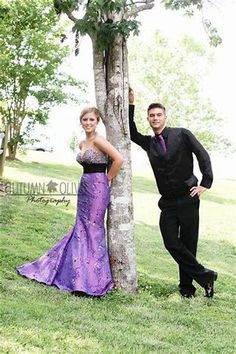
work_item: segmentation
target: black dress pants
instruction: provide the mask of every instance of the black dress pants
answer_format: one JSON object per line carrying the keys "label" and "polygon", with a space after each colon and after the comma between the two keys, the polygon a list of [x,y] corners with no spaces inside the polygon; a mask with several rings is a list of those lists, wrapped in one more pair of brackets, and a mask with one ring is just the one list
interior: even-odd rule
{"label": "black dress pants", "polygon": [[197,261],[196,256],[198,239],[199,221],[199,207],[200,201],[198,196],[191,197],[189,194],[185,196],[172,199],[161,198],[158,204],[161,210],[160,221],[160,227],[165,247],[179,266],[179,275],[180,279],[179,288],[181,293],[194,294],[196,290],[192,283],[193,279],[199,283],[200,285],[204,287],[212,276],[212,271],[206,268]]}

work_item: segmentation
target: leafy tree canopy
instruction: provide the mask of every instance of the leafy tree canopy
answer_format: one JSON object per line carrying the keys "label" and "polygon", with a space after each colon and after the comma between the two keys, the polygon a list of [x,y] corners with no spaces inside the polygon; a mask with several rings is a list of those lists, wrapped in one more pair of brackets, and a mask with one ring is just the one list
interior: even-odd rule
{"label": "leafy tree canopy", "polygon": [[47,120],[49,111],[53,104],[64,103],[71,99],[77,100],[71,89],[66,91],[65,88],[72,87],[82,88],[82,83],[65,74],[60,71],[60,67],[69,52],[67,47],[61,43],[60,38],[63,28],[59,22],[52,3],[50,0],[12,0],[7,2],[0,0],[0,45],[1,49],[0,58],[0,102],[1,100],[0,110],[4,124],[9,124],[10,130],[10,140],[8,146],[12,152],[16,148],[17,144],[23,142],[23,136],[21,131],[22,123],[26,118],[32,126],[36,121],[44,124]]}
{"label": "leafy tree canopy", "polygon": [[136,91],[137,107],[137,118],[142,129],[149,130],[146,118],[147,114],[146,109],[149,104],[153,102],[160,102],[166,106],[169,118],[168,125],[177,126],[182,126],[193,131],[209,150],[214,150],[224,149],[229,146],[229,142],[220,135],[220,128],[224,122],[217,114],[210,99],[206,97],[206,91],[203,95],[203,79],[207,72],[210,63],[214,60],[212,53],[208,51],[202,44],[188,36],[183,36],[179,42],[174,45],[169,43],[167,39],[158,32],[156,32],[151,41],[145,45],[138,40],[130,42],[129,49],[130,80]]}

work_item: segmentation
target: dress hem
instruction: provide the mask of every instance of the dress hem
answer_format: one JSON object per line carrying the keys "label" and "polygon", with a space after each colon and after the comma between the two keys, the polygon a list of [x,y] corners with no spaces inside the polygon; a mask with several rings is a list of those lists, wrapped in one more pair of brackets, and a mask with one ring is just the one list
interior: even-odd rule
{"label": "dress hem", "polygon": [[16,268],[16,270],[17,274],[18,274],[24,278],[34,281],[40,284],[43,284],[47,286],[53,286],[59,289],[60,290],[72,293],[80,293],[80,292],[87,295],[95,297],[99,297],[104,296],[110,291],[114,288],[114,286],[113,282],[109,282],[109,283],[106,288],[102,293],[95,293],[89,292],[81,288],[80,289],[74,288],[76,289],[69,289],[54,283],[50,283],[45,281],[41,281],[34,277],[27,276],[19,272],[21,271]]}

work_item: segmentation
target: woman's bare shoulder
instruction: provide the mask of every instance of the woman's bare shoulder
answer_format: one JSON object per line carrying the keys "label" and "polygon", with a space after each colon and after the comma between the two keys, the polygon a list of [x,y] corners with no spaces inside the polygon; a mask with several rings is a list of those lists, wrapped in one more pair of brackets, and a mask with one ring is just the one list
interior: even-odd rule
{"label": "woman's bare shoulder", "polygon": [[85,140],[81,140],[78,145],[80,150],[82,150],[82,149],[85,144]]}

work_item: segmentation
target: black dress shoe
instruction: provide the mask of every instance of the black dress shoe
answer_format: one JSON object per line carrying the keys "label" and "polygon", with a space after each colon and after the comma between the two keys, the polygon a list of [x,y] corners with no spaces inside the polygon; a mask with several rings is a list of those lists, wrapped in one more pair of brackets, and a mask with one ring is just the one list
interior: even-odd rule
{"label": "black dress shoe", "polygon": [[194,294],[186,293],[185,293],[181,294],[181,296],[182,298],[186,298],[191,299],[189,298],[194,298]]}
{"label": "black dress shoe", "polygon": [[195,290],[195,289],[191,291],[190,289],[185,289],[181,288],[180,287],[179,292],[182,298],[194,298]]}
{"label": "black dress shoe", "polygon": [[208,298],[213,298],[214,294],[214,280],[215,282],[217,278],[217,274],[218,273],[214,272],[211,280],[208,282],[204,288],[205,290],[205,294],[204,296]]}

